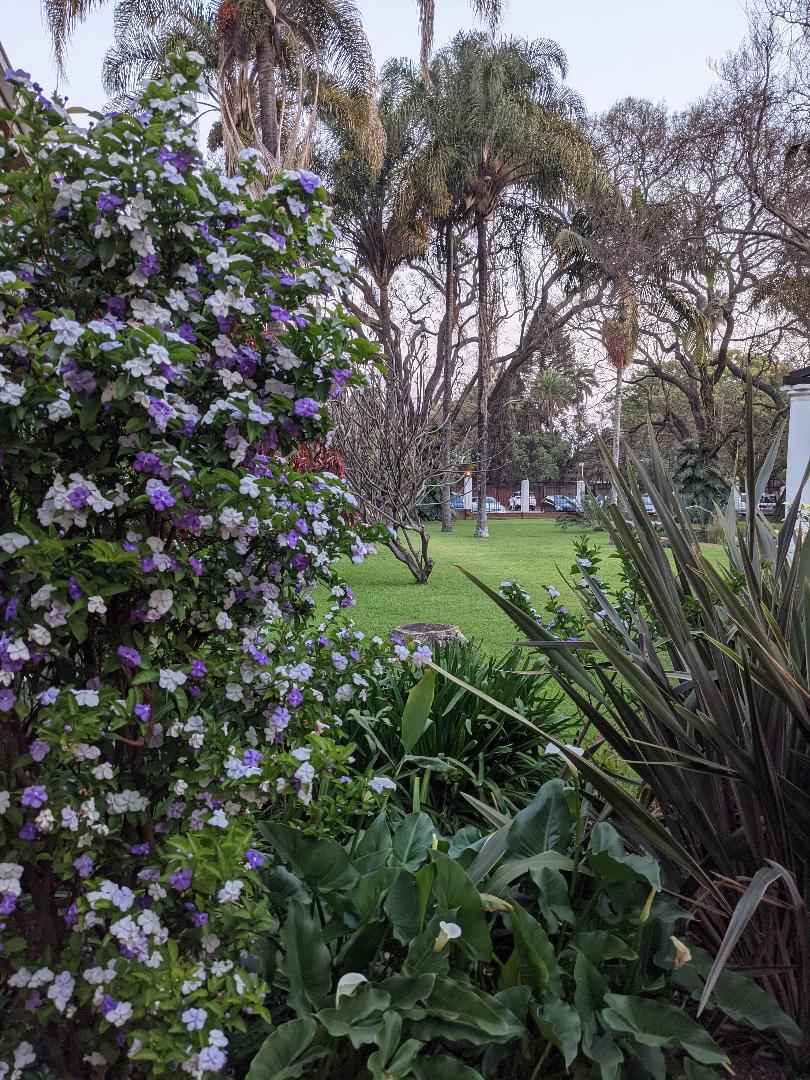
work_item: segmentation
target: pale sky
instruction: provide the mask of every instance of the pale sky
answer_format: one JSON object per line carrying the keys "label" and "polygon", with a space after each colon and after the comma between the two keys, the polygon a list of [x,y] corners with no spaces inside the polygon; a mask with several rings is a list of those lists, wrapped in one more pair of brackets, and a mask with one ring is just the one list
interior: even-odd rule
{"label": "pale sky", "polygon": [[[548,37],[559,43],[567,52],[570,69],[568,83],[582,95],[589,110],[597,113],[627,95],[666,101],[671,108],[679,109],[697,97],[714,81],[709,63],[741,43],[747,27],[742,0],[509,0],[501,32],[524,37]],[[56,86],[56,74],[40,11],[40,0],[0,0],[0,38],[13,65],[29,71],[50,91]],[[68,52],[68,80],[59,87],[75,105],[101,109],[106,99],[100,81],[101,59],[112,37],[112,0],[107,3],[76,32]],[[415,0],[358,0],[378,66],[391,56],[418,56],[418,24]],[[467,0],[436,0],[436,43],[438,47],[459,31],[475,26]]]}

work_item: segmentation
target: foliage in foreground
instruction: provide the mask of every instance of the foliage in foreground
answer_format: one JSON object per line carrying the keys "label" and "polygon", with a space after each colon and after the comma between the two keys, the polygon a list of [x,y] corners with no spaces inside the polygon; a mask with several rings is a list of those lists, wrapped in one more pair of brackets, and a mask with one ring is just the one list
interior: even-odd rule
{"label": "foliage in foreground", "polygon": [[[649,470],[631,455],[633,472],[625,478],[608,462],[623,510],[610,509],[605,519],[626,571],[637,584],[633,604],[620,611],[587,567],[582,567],[594,617],[587,629],[588,642],[554,642],[547,629],[523,610],[483,586],[536,646],[546,652],[557,680],[612,749],[633,768],[645,785],[642,802],[631,800],[598,769],[585,765],[595,793],[621,819],[665,854],[684,877],[680,889],[690,898],[702,941],[717,954],[714,975],[728,962],[742,970],[751,970],[803,1032],[796,1059],[805,1065],[810,1057],[810,999],[808,995],[808,891],[810,884],[808,737],[810,733],[810,607],[808,603],[810,547],[796,530],[796,504],[777,536],[763,516],[751,511],[741,533],[731,503],[723,521],[728,564],[723,567],[701,550],[687,508],[675,491],[651,435],[651,464]],[[749,400],[749,472],[746,487],[755,508],[766,485],[778,444],[755,477]],[[650,522],[638,485],[652,497],[660,522]]]}
{"label": "foliage in foreground", "polygon": [[247,193],[264,182],[248,159],[244,175],[226,177],[201,168],[190,122],[199,63],[189,55],[168,79],[145,89],[137,114],[95,118],[90,130],[75,128],[62,108],[17,77],[17,135],[4,146],[4,201],[0,240],[0,577],[4,626],[0,642],[0,837],[0,930],[0,1075],[43,1076],[214,1074],[228,1068],[229,1043],[250,1014],[265,1015],[265,985],[243,958],[258,929],[271,925],[266,901],[259,888],[251,822],[264,807],[317,829],[379,801],[375,787],[353,773],[335,723],[364,685],[354,642],[339,634],[307,638],[302,625],[315,607],[309,591],[317,584],[332,590],[335,605],[352,601],[332,569],[340,554],[362,559],[365,548],[345,524],[350,500],[336,478],[295,473],[285,455],[326,432],[325,401],[358,376],[365,353],[335,299],[345,276],[316,176],[288,173],[258,200]]}
{"label": "foliage in foreground", "polygon": [[[414,1077],[418,1080],[511,1080],[568,1075],[599,1080],[627,1077],[702,1080],[729,1063],[725,1053],[692,1015],[711,962],[679,939],[689,916],[663,891],[659,866],[651,856],[630,854],[609,822],[592,822],[577,790],[558,779],[546,782],[530,805],[511,819],[496,814],[498,830],[487,835],[471,825],[444,839],[426,814],[413,813],[391,825],[383,813],[347,845],[307,838],[282,823],[260,825],[271,863],[261,874],[280,927],[268,938],[267,959],[274,995],[272,1011],[276,1026],[252,1062],[247,1080],[277,1080],[298,1075],[314,1078]],[[796,1029],[762,990],[740,976],[724,973],[710,1001],[711,1020],[744,1022],[794,1040]]]}

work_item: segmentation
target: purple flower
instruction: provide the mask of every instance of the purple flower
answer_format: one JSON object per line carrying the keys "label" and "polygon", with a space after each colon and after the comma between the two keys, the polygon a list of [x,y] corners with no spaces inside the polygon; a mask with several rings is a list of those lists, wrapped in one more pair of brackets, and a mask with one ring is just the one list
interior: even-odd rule
{"label": "purple flower", "polygon": [[79,486],[68,493],[68,500],[74,509],[81,509],[86,506],[91,496],[91,492],[83,486]]}
{"label": "purple flower", "polygon": [[78,916],[77,907],[75,903],[71,903],[64,915],[63,918],[65,922],[68,926],[73,926],[77,922]]}
{"label": "purple flower", "polygon": [[248,766],[253,767],[257,767],[262,761],[264,757],[264,754],[254,749],[248,749],[243,752],[243,763]]}
{"label": "purple flower", "polygon": [[320,184],[320,179],[316,174],[301,169],[298,174],[299,183],[303,189],[307,194],[312,195]]}
{"label": "purple flower", "polygon": [[81,878],[88,878],[92,873],[94,868],[93,859],[89,856],[84,854],[73,860],[73,866]]}
{"label": "purple flower", "polygon": [[0,894],[0,915],[8,915],[13,913],[17,905],[17,898],[16,894],[10,891]]}
{"label": "purple flower", "polygon": [[190,674],[192,678],[203,679],[207,673],[207,667],[205,661],[201,659],[193,659],[191,662],[191,667]]}
{"label": "purple flower", "polygon": [[34,761],[41,762],[45,757],[51,748],[48,743],[40,739],[36,739],[29,745],[29,751]]}
{"label": "purple flower", "polygon": [[5,688],[0,691],[0,712],[9,712],[13,707],[16,700],[16,696],[12,690]]}
{"label": "purple flower", "polygon": [[173,888],[179,892],[183,892],[189,888],[191,884],[193,876],[193,871],[189,868],[185,868],[170,875],[169,881]]}
{"label": "purple flower", "polygon": [[83,595],[83,591],[79,585],[75,577],[71,576],[68,580],[67,593],[70,600],[74,601],[78,599]]}
{"label": "purple flower", "polygon": [[148,473],[156,473],[160,468],[161,463],[158,457],[153,453],[146,451],[139,451],[136,455],[133,464],[136,471]]}
{"label": "purple flower", "polygon": [[286,703],[290,708],[295,709],[299,707],[303,702],[304,698],[302,693],[297,687],[293,687],[286,696]]}
{"label": "purple flower", "polygon": [[151,706],[145,703],[136,705],[134,711],[137,718],[143,722],[148,722],[151,715]]}
{"label": "purple flower", "polygon": [[156,487],[149,496],[148,501],[152,506],[161,511],[169,508],[175,505],[176,501],[169,490],[161,487]]}
{"label": "purple flower", "polygon": [[124,200],[117,196],[110,194],[100,194],[96,200],[96,205],[99,210],[103,212],[111,211],[122,205]]}
{"label": "purple flower", "polygon": [[294,406],[294,412],[297,417],[311,417],[317,415],[319,407],[319,403],[308,397],[297,399]]}
{"label": "purple flower", "polygon": [[24,788],[21,801],[22,806],[37,809],[41,808],[48,800],[48,796],[45,787],[40,785],[32,785]]}
{"label": "purple flower", "polygon": [[135,856],[144,856],[150,854],[150,845],[147,841],[130,846],[130,853]]}
{"label": "purple flower", "polygon": [[26,822],[21,828],[18,835],[21,840],[26,841],[30,841],[36,838],[38,832],[37,827],[33,822]]}
{"label": "purple flower", "polygon": [[110,995],[106,994],[102,997],[99,1008],[102,1014],[106,1016],[110,1012],[117,1008],[119,1002]]}
{"label": "purple flower", "polygon": [[135,649],[121,644],[117,649],[117,654],[122,664],[127,667],[133,668],[141,665],[141,654]]}
{"label": "purple flower", "polygon": [[205,912],[195,912],[191,917],[191,921],[194,926],[200,928],[206,925],[209,920],[209,915]]}
{"label": "purple flower", "polygon": [[249,868],[254,870],[262,867],[265,863],[265,857],[254,849],[248,849],[246,853],[246,862]]}

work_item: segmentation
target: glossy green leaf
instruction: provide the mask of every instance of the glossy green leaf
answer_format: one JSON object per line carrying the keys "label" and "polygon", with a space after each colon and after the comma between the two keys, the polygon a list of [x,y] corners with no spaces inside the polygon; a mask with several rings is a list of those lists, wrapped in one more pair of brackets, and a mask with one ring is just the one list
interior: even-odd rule
{"label": "glossy green leaf", "polygon": [[426,668],[419,680],[409,693],[406,704],[401,717],[401,737],[404,753],[409,754],[425,731],[430,721],[430,713],[435,691],[435,672],[430,668]]}
{"label": "glossy green leaf", "polygon": [[320,1047],[310,1048],[316,1029],[315,1020],[308,1016],[284,1023],[268,1036],[253,1059],[245,1080],[294,1080],[305,1075],[311,1065],[326,1053],[325,1049]]}
{"label": "glossy green leaf", "polygon": [[299,1015],[310,1013],[323,1005],[329,994],[332,981],[330,952],[323,940],[321,924],[301,903],[290,902],[287,916],[279,935],[284,955],[277,969],[287,991],[288,1004]]}
{"label": "glossy green leaf", "polygon": [[694,1021],[680,1008],[660,999],[644,998],[636,996],[606,993],[604,999],[606,1005],[601,1014],[604,1023],[614,1031],[631,1035],[635,1040],[645,1045],[682,1050],[704,1065],[728,1065],[728,1058],[702,1026]]}

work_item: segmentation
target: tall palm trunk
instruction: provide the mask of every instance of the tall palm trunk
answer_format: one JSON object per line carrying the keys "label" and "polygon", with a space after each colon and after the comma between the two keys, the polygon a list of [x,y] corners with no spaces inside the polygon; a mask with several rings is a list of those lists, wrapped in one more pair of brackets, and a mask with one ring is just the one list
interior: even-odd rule
{"label": "tall palm trunk", "polygon": [[486,505],[486,496],[488,465],[488,405],[491,356],[489,306],[488,253],[486,220],[482,213],[476,213],[478,297],[478,334],[479,338],[478,359],[477,426],[477,470],[476,483],[478,503],[474,538],[489,538]]}
{"label": "tall palm trunk", "polygon": [[278,113],[272,45],[268,36],[263,36],[256,46],[256,65],[261,133],[263,145],[274,162],[279,163],[279,136]]}
{"label": "tall palm trunk", "polygon": [[443,385],[442,418],[443,422],[441,455],[442,469],[442,517],[441,532],[446,533],[452,532],[451,483],[450,475],[452,451],[452,360],[453,326],[455,311],[454,233],[452,222],[446,224],[446,304],[443,346]]}

